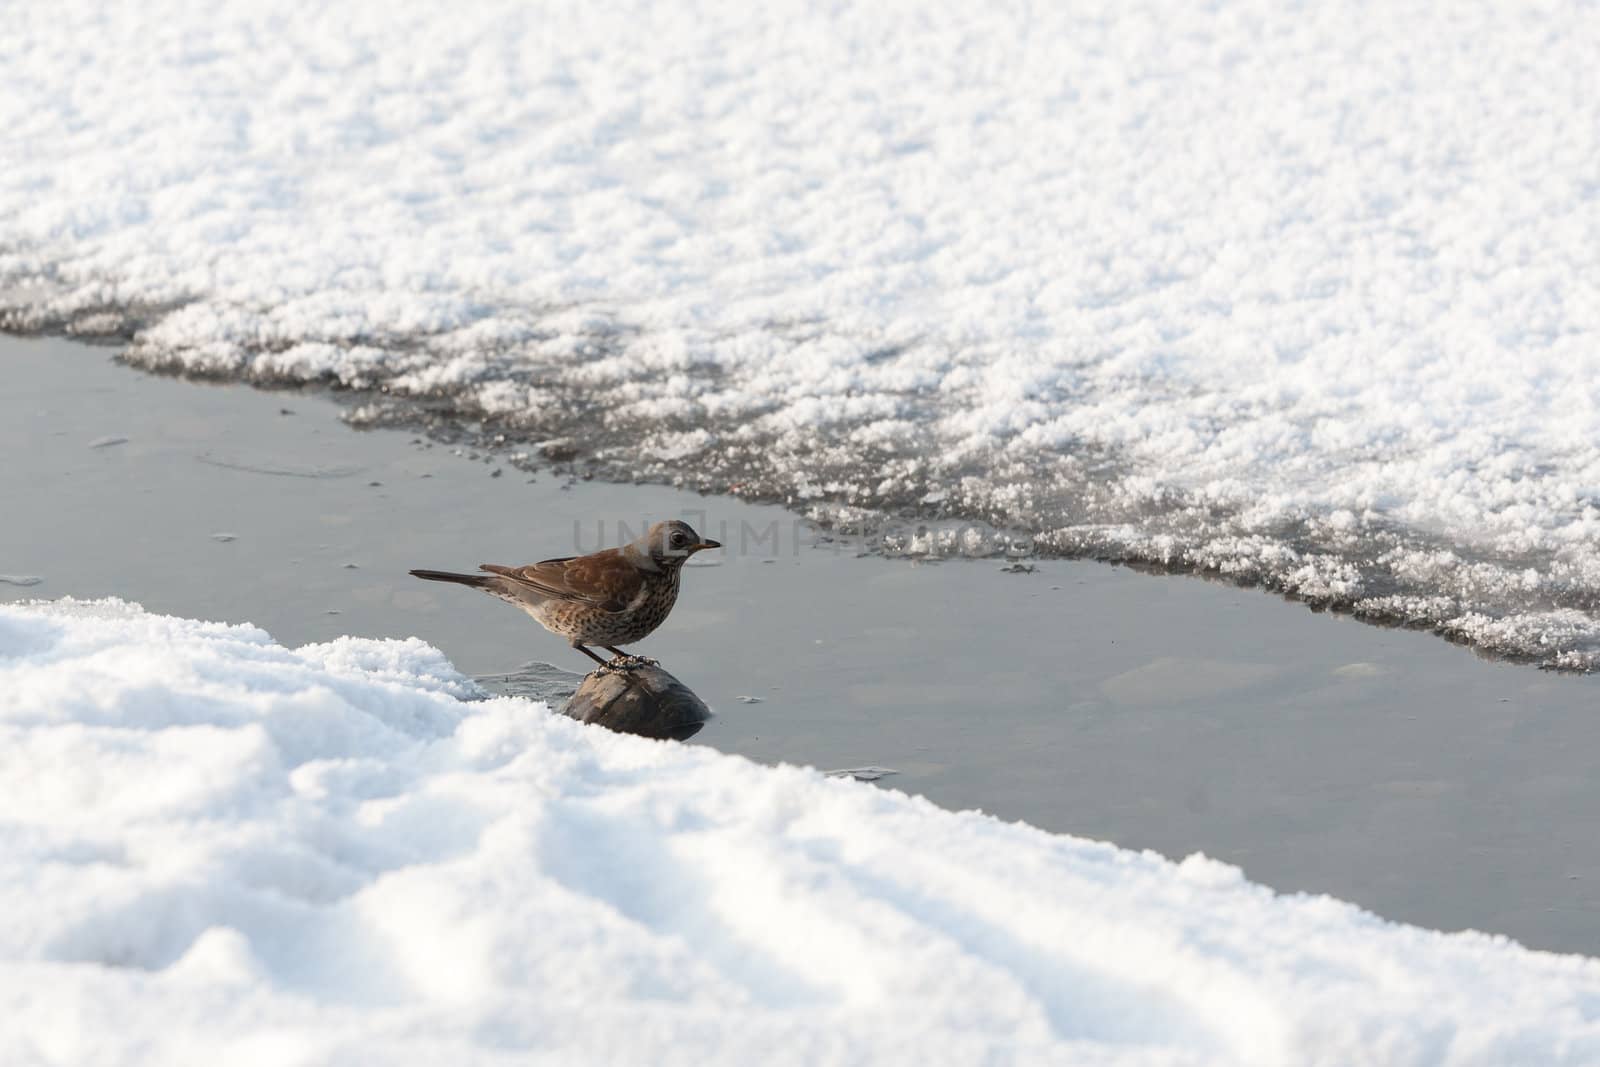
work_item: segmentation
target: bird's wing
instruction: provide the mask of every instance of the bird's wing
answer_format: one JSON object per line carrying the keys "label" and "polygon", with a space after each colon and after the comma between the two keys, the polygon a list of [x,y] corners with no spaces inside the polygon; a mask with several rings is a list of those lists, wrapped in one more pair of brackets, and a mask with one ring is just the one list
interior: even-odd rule
{"label": "bird's wing", "polygon": [[568,601],[592,605],[606,611],[617,612],[624,610],[638,592],[643,581],[640,571],[614,551],[609,550],[588,556],[559,558],[519,567],[481,564],[480,569],[501,576],[517,586],[542,598]]}

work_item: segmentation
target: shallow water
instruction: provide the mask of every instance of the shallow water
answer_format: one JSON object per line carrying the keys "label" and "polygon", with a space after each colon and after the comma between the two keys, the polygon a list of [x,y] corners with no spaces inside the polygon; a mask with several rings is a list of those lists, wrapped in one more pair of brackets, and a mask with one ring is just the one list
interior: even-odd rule
{"label": "shallow water", "polygon": [[696,689],[719,715],[694,741],[766,761],[896,769],[883,784],[1044,827],[1180,856],[1197,850],[1241,865],[1252,878],[1280,889],[1328,892],[1393,918],[1445,929],[1469,926],[1507,934],[1535,947],[1600,953],[1600,863],[1590,830],[1600,804],[1590,753],[1600,744],[1599,681],[1484,660],[1423,633],[1380,629],[1230,586],[1080,562],[1039,562],[1031,573],[1004,573],[998,560],[921,564],[857,557],[851,545],[817,540],[786,511],[654,487],[581,482],[472,459],[397,431],[353,432],[339,422],[339,406],[323,393],[264,392],[151,377],[113,363],[110,351],[64,341],[0,337],[0,455],[0,574],[39,583],[0,582],[0,598],[123,595],[159,612],[258,623],[289,644],[350,634],[425,637],[470,673],[508,672],[533,659],[581,672],[587,662],[509,607],[471,591],[416,582],[406,569],[520,562],[592,549],[649,516],[680,514],[731,546],[714,565],[693,567],[669,625],[639,647]]}

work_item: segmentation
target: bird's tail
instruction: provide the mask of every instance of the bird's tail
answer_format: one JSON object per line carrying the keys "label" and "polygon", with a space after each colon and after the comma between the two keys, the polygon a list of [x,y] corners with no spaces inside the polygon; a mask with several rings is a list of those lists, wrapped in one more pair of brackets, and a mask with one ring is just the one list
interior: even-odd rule
{"label": "bird's tail", "polygon": [[414,569],[408,572],[415,577],[426,580],[456,583],[479,588],[487,586],[492,576],[464,574],[423,569]]}

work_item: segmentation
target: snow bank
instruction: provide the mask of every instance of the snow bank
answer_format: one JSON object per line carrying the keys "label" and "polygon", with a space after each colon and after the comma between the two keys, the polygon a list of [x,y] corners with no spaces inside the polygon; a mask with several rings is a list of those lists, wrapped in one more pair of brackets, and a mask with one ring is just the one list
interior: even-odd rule
{"label": "snow bank", "polygon": [[0,45],[0,316],[10,327],[136,332],[137,362],[255,378],[324,379],[389,390],[365,418],[403,418],[418,405],[596,456],[622,470],[884,509],[942,498],[944,509],[1034,531],[1043,547],[1204,567],[1377,617],[1423,623],[1495,651],[1581,668],[1600,659],[1600,196],[1600,96],[1591,91],[1600,24],[1586,2],[1323,3],[845,4],[338,3],[63,2],[9,10]]}
{"label": "snow bank", "polygon": [[0,1060],[8,1064],[673,1063],[1499,1064],[1600,1061],[1600,966],[1475,934],[1446,935],[1390,924],[1329,898],[1281,897],[1198,855],[1179,864],[935,806],[877,787],[581,726],[518,698],[484,699],[425,643],[347,639],[289,650],[254,628],[153,616],[117,600],[0,606]]}

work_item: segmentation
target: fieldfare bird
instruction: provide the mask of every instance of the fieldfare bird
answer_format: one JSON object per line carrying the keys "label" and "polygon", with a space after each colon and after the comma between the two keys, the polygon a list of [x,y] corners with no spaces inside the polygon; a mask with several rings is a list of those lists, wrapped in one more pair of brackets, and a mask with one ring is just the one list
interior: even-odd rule
{"label": "fieldfare bird", "polygon": [[465,574],[419,569],[408,572],[421,579],[456,583],[479,588],[522,609],[551,632],[567,638],[571,646],[603,666],[610,666],[587,646],[599,646],[625,660],[630,656],[618,647],[640,641],[661,625],[675,604],[682,564],[697,551],[721,547],[719,542],[702,539],[687,523],[673,520],[654,523],[644,536],[625,546],[576,557],[555,558],[520,567],[480,564],[481,574]]}

